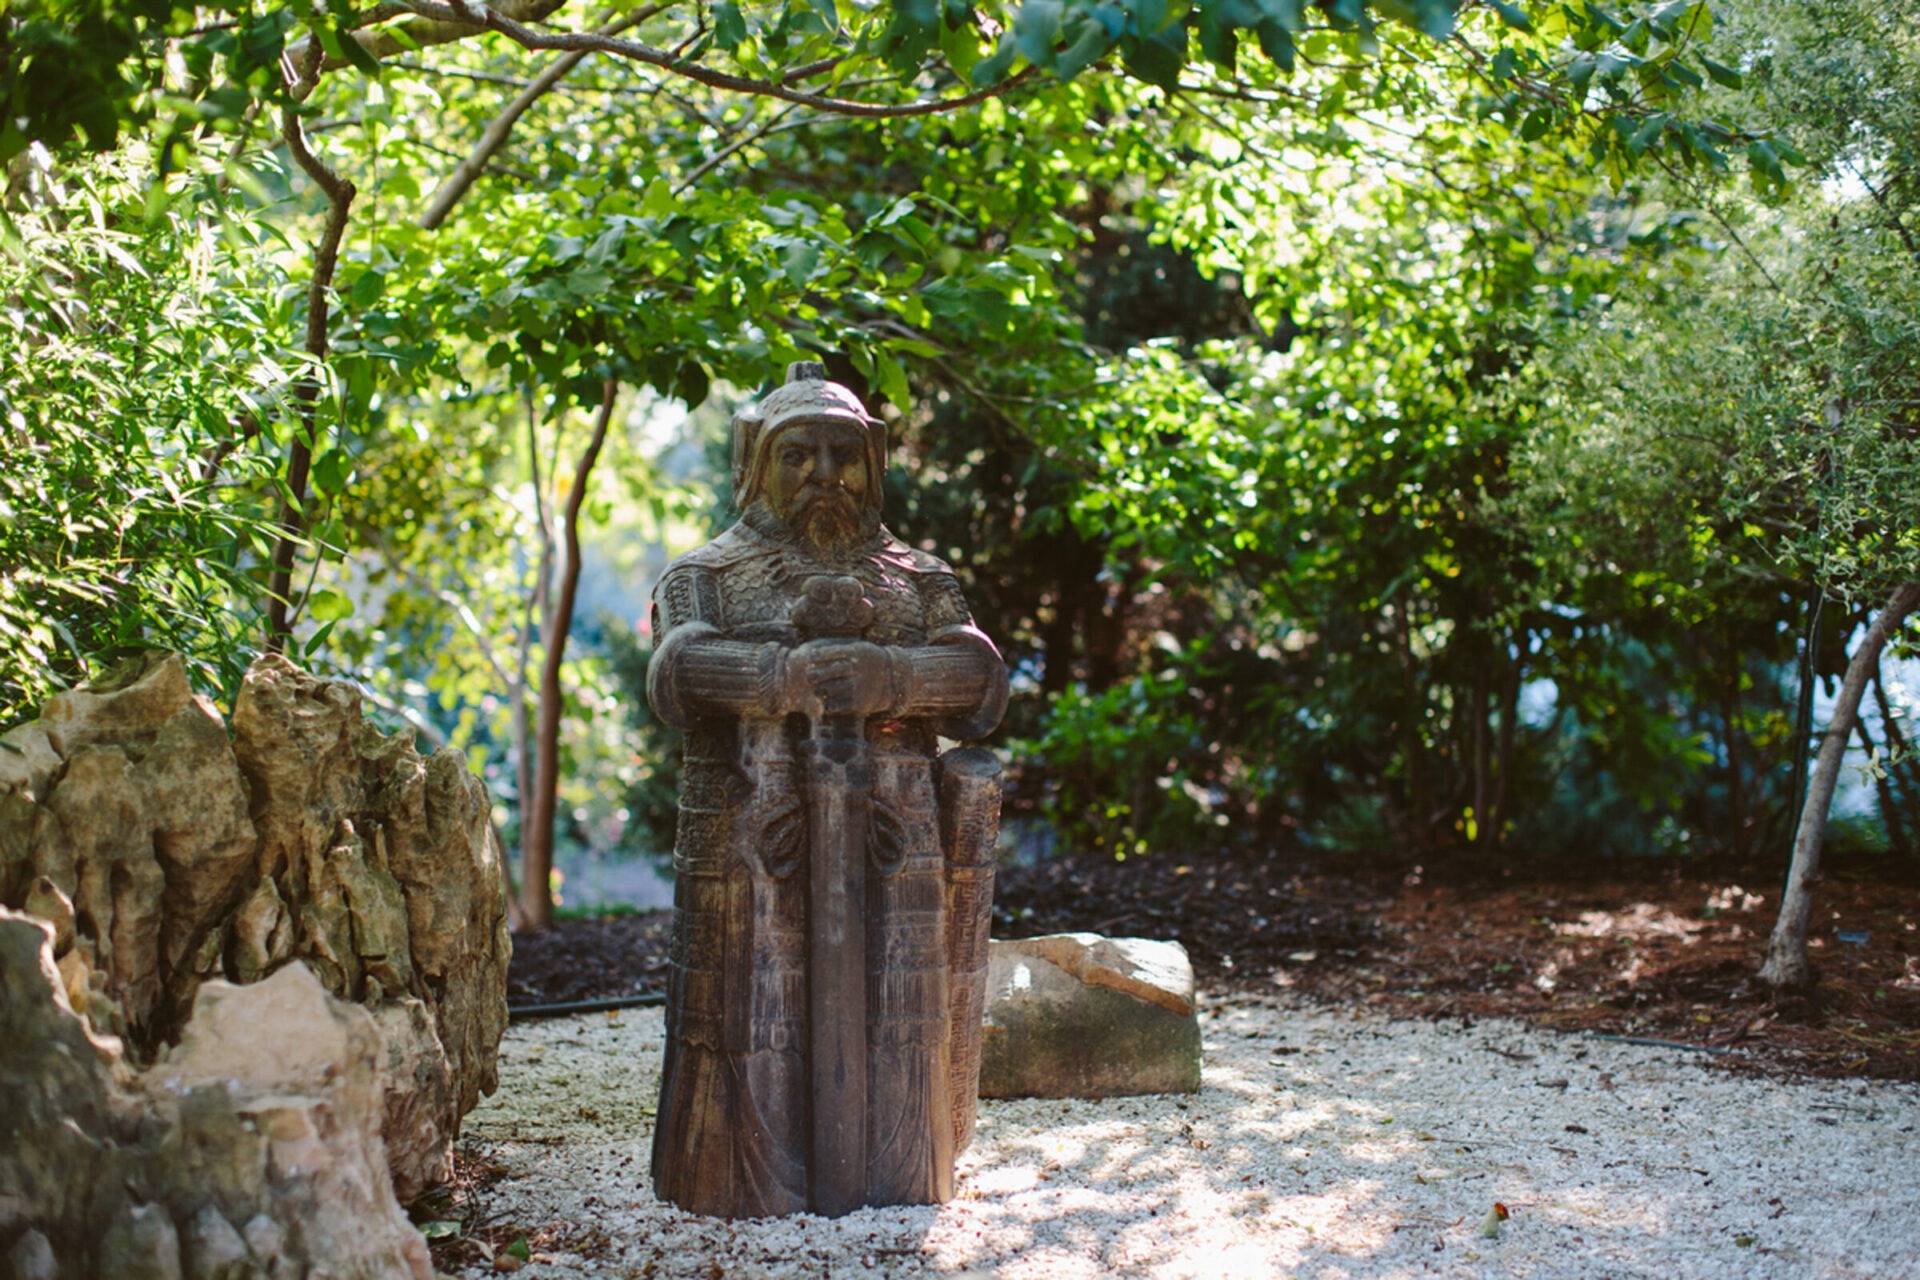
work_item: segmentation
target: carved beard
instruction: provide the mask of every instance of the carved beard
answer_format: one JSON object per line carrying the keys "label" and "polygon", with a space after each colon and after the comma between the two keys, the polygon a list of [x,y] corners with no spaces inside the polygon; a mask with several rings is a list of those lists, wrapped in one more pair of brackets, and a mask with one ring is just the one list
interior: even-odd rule
{"label": "carved beard", "polygon": [[875,522],[863,509],[863,505],[855,495],[845,489],[826,489],[809,486],[799,494],[786,519],[787,527],[799,538],[829,552],[845,551],[861,541],[872,532]]}

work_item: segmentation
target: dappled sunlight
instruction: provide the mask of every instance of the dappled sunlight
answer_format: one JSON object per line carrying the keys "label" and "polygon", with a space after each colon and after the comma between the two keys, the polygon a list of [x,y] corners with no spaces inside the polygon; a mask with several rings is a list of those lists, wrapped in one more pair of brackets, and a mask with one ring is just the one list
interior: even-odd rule
{"label": "dappled sunlight", "polygon": [[1609,911],[1591,910],[1582,912],[1577,921],[1552,924],[1553,933],[1568,937],[1639,939],[1676,938],[1689,942],[1696,939],[1702,927],[1699,921],[1684,917],[1650,903],[1639,902],[1621,910]]}
{"label": "dappled sunlight", "polygon": [[[1838,1258],[1886,1264],[1858,1274],[1906,1275],[1879,1235],[1863,1246],[1855,1225],[1881,1214],[1912,1220],[1920,1156],[1900,1133],[1920,1125],[1920,1091],[1847,1082],[1788,1085],[1728,1076],[1698,1056],[1532,1031],[1502,1022],[1462,1028],[1260,1005],[1206,1010],[1204,1086],[1197,1095],[983,1101],[974,1145],[959,1158],[956,1197],[945,1205],[867,1209],[833,1220],[808,1217],[728,1223],[685,1215],[653,1198],[644,1172],[649,1131],[634,1103],[655,1089],[661,1031],[657,1013],[605,1024],[587,1018],[512,1029],[504,1090],[470,1117],[469,1134],[507,1173],[488,1210],[516,1220],[580,1222],[605,1232],[607,1257],[531,1266],[528,1277],[722,1276],[780,1280],[843,1275],[828,1259],[857,1257],[857,1276],[965,1275],[1019,1280],[1369,1278],[1461,1273],[1540,1278],[1634,1274],[1795,1280]],[[1496,1200],[1511,1212],[1492,1238],[1481,1231]],[[1684,1261],[1677,1271],[1648,1264],[1652,1258]]]}

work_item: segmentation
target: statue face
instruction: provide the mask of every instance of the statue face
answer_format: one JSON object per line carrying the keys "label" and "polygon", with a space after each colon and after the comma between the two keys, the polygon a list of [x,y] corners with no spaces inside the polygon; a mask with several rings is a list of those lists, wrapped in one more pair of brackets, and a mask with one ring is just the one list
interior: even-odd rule
{"label": "statue face", "polygon": [[765,492],[768,508],[798,535],[824,547],[844,547],[865,532],[863,517],[872,482],[864,435],[850,423],[825,420],[797,424],[784,430],[772,444],[767,465]]}

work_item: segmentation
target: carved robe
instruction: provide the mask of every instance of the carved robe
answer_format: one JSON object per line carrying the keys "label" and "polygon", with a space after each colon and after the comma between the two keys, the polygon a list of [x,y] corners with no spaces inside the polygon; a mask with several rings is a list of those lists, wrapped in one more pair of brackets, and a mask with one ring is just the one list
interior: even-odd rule
{"label": "carved robe", "polygon": [[800,748],[808,723],[779,706],[780,655],[805,640],[792,618],[809,580],[822,573],[855,577],[874,610],[862,638],[887,650],[900,693],[896,705],[864,726],[873,786],[865,897],[867,1087],[864,1148],[866,1204],[934,1203],[951,1197],[953,1157],[971,1135],[998,783],[986,752],[955,751],[938,760],[937,736],[974,737],[998,724],[1007,695],[1006,667],[972,620],[949,567],[880,531],[863,545],[833,556],[769,521],[746,520],[669,567],[653,597],[656,650],[648,675],[648,699],[662,719],[688,731],[675,853],[676,891],[665,1062],[653,1152],[653,1182],[661,1197],[696,1212],[733,1218],[819,1210],[809,1195],[808,789]]}

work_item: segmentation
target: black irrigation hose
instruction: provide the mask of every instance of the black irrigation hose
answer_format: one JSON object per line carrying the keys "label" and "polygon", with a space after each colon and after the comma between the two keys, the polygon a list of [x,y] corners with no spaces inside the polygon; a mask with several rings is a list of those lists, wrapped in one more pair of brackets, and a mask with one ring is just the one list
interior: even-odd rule
{"label": "black irrigation hose", "polygon": [[665,1004],[665,993],[656,992],[623,997],[560,1003],[508,1006],[509,1022],[517,1022],[537,1019]]}
{"label": "black irrigation hose", "polygon": [[1587,1031],[1575,1032],[1585,1038],[1602,1041],[1684,1050],[1715,1055],[1726,1055],[1734,1052],[1731,1048],[1702,1045],[1650,1037],[1611,1034]]}

